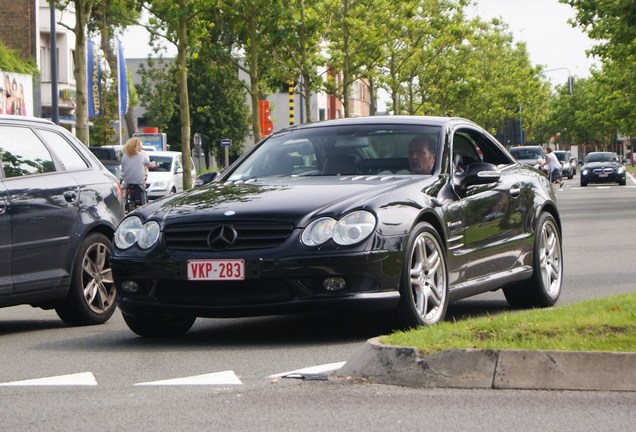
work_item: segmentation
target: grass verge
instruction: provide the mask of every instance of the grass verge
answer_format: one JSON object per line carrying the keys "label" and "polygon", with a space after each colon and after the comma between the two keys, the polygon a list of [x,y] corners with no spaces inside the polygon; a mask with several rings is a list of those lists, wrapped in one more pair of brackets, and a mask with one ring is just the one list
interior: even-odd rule
{"label": "grass verge", "polygon": [[488,316],[453,322],[444,322],[434,325],[406,331],[400,331],[380,338],[380,342],[387,345],[414,347],[424,354],[452,349],[533,350],[601,351],[622,352],[636,352],[636,293],[591,300],[580,303],[544,309],[505,312],[494,316]]}

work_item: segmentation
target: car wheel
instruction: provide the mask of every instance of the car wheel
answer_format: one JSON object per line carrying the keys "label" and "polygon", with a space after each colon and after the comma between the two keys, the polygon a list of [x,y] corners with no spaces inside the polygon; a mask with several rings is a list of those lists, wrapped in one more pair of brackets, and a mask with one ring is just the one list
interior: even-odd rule
{"label": "car wheel", "polygon": [[116,307],[115,299],[116,295],[116,289],[113,279],[110,264],[110,258],[112,247],[111,241],[101,233],[92,233],[78,247],[74,261],[70,288],[64,303],[55,309],[59,317],[69,325],[91,325],[104,323],[112,316]]}
{"label": "car wheel", "polygon": [[530,279],[521,282],[503,289],[505,297],[509,304],[514,307],[546,307],[554,305],[559,297],[562,285],[563,265],[560,231],[554,218],[550,213],[543,213],[539,219],[533,249],[533,261],[534,271]]}
{"label": "car wheel", "polygon": [[619,180],[618,184],[624,186],[626,185],[626,179],[623,179]]}
{"label": "car wheel", "polygon": [[196,320],[195,316],[152,314],[131,315],[122,313],[124,320],[130,329],[135,333],[144,337],[170,337],[181,336],[187,332],[192,326]]}
{"label": "car wheel", "polygon": [[434,324],[444,319],[448,305],[448,278],[446,256],[440,237],[434,228],[429,223],[419,223],[413,230],[406,248],[405,257],[400,287],[399,324],[404,327],[413,327]]}
{"label": "car wheel", "polygon": [[580,181],[582,182],[580,183],[581,187],[585,187],[587,186],[587,182]]}
{"label": "car wheel", "polygon": [[568,177],[568,179],[571,179],[569,180],[573,179],[574,175],[574,174],[572,171]]}

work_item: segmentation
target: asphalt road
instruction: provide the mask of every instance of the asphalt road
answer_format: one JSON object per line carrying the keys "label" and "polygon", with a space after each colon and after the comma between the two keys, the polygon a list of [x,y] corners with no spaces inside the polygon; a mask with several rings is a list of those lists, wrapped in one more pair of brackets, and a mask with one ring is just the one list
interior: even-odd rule
{"label": "asphalt road", "polygon": [[[493,431],[630,430],[636,422],[636,392],[591,392],[419,389],[336,380],[304,380],[279,377],[283,373],[312,366],[328,365],[315,370],[330,370],[348,359],[367,339],[388,331],[381,323],[368,316],[267,317],[246,319],[200,320],[184,338],[169,340],[145,340],[130,333],[118,312],[105,326],[67,328],[53,312],[23,307],[0,309],[0,401],[0,426],[4,431],[182,430],[337,431],[382,430],[489,430]],[[634,291],[632,274],[636,245],[636,187],[631,179],[624,188],[615,185],[578,187],[578,175],[557,192],[564,225],[565,280],[560,304]],[[448,320],[505,310],[507,304],[499,291],[456,303],[449,311]]]}

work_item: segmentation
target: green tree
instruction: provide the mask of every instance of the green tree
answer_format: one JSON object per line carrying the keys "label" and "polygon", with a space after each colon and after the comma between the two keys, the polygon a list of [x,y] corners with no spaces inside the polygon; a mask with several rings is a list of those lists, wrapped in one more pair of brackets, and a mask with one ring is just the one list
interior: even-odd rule
{"label": "green tree", "polygon": [[[157,48],[154,52],[157,57],[153,57],[149,56],[146,64],[140,64],[138,71],[140,82],[136,87],[140,104],[144,107],[145,111],[144,117],[147,124],[157,127],[162,131],[168,130],[173,118],[174,113],[178,111],[178,99],[177,84],[175,80],[176,72],[176,65],[173,59],[165,59],[163,56],[165,49]],[[169,136],[169,142],[180,142],[180,134],[174,136]]]}
{"label": "green tree", "polygon": [[86,49],[87,27],[91,16],[92,10],[96,0],[58,0],[58,7],[62,10],[70,9],[71,5],[74,10],[76,20],[75,25],[69,28],[75,34],[75,43],[74,52],[75,58],[73,71],[76,84],[76,135],[79,140],[86,144],[89,142],[88,126],[88,117],[86,61]]}
{"label": "green tree", "polygon": [[7,47],[0,41],[0,70],[26,74],[34,76],[40,72],[34,59],[23,59],[18,50],[11,49]]}
{"label": "green tree", "polygon": [[636,61],[636,3],[632,0],[560,0],[560,2],[571,6],[576,10],[576,15],[572,22],[572,26],[580,26],[597,44],[590,50],[589,54],[598,56],[602,61],[605,70],[603,80],[605,88],[612,96],[612,100],[620,104],[620,112],[628,115],[621,118],[620,125],[621,132],[636,136],[636,116],[629,115],[636,111],[636,69],[634,65]]}
{"label": "green tree", "polygon": [[303,94],[304,108],[306,115],[307,121],[311,122],[313,117],[311,100],[313,94],[322,89],[322,78],[319,74],[324,67],[326,60],[321,48],[329,23],[327,0],[318,0],[310,2],[303,0],[284,0],[278,14],[274,14],[273,20],[279,23],[272,33],[269,42],[271,49],[269,58],[274,60],[275,64],[272,73],[272,87],[276,88],[290,80],[295,81],[299,79],[298,92]]}
{"label": "green tree", "polygon": [[284,9],[282,0],[218,0],[216,9],[210,6],[207,10],[209,20],[215,24],[209,29],[206,49],[212,50],[219,63],[233,62],[236,70],[244,73],[248,78],[247,82],[242,81],[249,95],[251,108],[251,126],[254,142],[259,141],[262,136],[260,128],[259,108],[258,101],[266,96],[267,92],[266,79],[269,75],[267,71],[273,69],[273,63],[262,60],[276,57],[273,53],[274,48],[271,43],[271,35],[278,31]]}
{"label": "green tree", "polygon": [[[188,172],[192,169],[190,155],[191,123],[189,106],[188,79],[188,60],[192,52],[196,53],[199,48],[200,41],[206,30],[206,22],[201,20],[202,13],[214,4],[212,0],[151,0],[144,2],[151,16],[149,28],[153,35],[163,37],[177,47],[176,68],[177,66],[176,77],[179,98],[180,132],[180,145],[183,158],[184,171]],[[188,176],[183,176],[184,189],[191,189],[193,180]]]}
{"label": "green tree", "polygon": [[192,130],[201,134],[203,148],[207,156],[211,151],[217,162],[224,161],[224,150],[220,145],[221,139],[230,139],[233,144],[228,151],[231,161],[241,154],[242,145],[249,131],[250,125],[250,113],[245,101],[245,89],[236,76],[236,71],[231,64],[218,64],[207,58],[200,57],[191,61],[189,67],[190,71],[188,84],[191,96]]}
{"label": "green tree", "polygon": [[[101,41],[100,46],[109,67],[109,72],[105,75],[102,85],[106,90],[103,96],[105,102],[102,117],[93,120],[94,125],[103,124],[106,129],[108,123],[113,124],[117,122],[120,126],[120,133],[124,138],[124,131],[123,124],[120,124],[119,103],[119,77],[117,71],[117,37],[127,25],[136,23],[140,17],[140,5],[134,0],[102,0],[94,5],[88,25],[89,33],[98,33]],[[126,130],[130,136],[137,131],[132,110],[133,104],[129,102],[124,118],[126,122]],[[128,81],[128,93],[130,102],[130,93],[133,86],[131,81]],[[91,138],[94,132],[91,131]]]}
{"label": "green tree", "polygon": [[328,90],[342,101],[344,109],[344,116],[349,118],[351,106],[350,102],[352,86],[356,80],[369,76],[370,65],[374,65],[381,56],[385,33],[384,24],[376,22],[374,14],[378,7],[378,0],[343,0],[339,2],[332,2],[330,14],[332,18],[332,24],[327,34],[329,63],[330,67],[341,75],[341,82],[332,80]]}

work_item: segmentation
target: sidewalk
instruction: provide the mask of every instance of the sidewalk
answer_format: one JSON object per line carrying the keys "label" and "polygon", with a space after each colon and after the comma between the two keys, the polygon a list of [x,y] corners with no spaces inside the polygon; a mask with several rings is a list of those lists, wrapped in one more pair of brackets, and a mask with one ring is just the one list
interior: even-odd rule
{"label": "sidewalk", "polygon": [[424,388],[443,387],[447,388],[569,390],[636,391],[636,353],[549,351],[478,350],[450,350],[428,355],[420,355],[415,348],[381,345],[376,337],[367,341],[334,375],[339,378],[363,378],[375,383]]}

